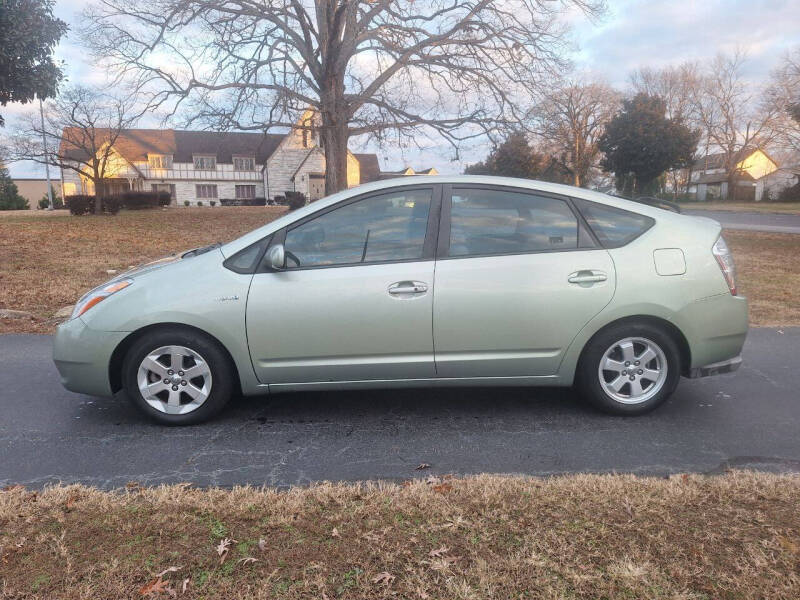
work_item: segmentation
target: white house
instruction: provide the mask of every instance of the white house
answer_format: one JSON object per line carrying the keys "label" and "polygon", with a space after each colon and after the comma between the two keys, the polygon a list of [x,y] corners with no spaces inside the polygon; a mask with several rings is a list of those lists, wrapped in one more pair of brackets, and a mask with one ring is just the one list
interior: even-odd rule
{"label": "white house", "polygon": [[780,167],[776,161],[761,149],[753,149],[736,164],[735,190],[729,190],[728,172],[725,167],[725,157],[723,153],[706,155],[696,160],[693,166],[688,193],[696,194],[698,201],[715,200],[730,200],[761,201],[766,190],[772,196],[776,196],[782,189],[796,182],[797,178],[796,168]]}
{"label": "white house", "polygon": [[[286,134],[136,129],[123,130],[114,143],[106,171],[109,194],[131,190],[150,191],[166,191],[171,193],[173,204],[182,205],[187,201],[193,204],[223,199],[274,198],[290,191],[303,192],[310,201],[324,196],[325,158],[319,143],[319,137],[313,126],[313,112],[307,111],[298,123],[299,127]],[[354,154],[348,151],[347,178],[349,188],[382,178],[377,156],[373,154]],[[79,193],[93,193],[93,185],[89,179],[71,169],[62,169],[62,192],[64,196]],[[60,151],[63,156],[81,156],[81,149],[69,145],[70,134],[65,130]]]}

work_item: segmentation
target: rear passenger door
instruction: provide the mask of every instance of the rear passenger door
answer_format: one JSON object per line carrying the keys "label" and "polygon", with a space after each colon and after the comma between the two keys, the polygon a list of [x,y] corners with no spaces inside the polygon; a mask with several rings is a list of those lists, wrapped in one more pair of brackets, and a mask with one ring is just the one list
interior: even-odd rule
{"label": "rear passenger door", "polygon": [[489,377],[548,376],[556,373],[564,351],[581,328],[607,305],[613,296],[615,281],[614,265],[607,251],[599,247],[569,199],[520,188],[454,185],[445,187],[437,253],[433,315],[434,351],[438,377]]}

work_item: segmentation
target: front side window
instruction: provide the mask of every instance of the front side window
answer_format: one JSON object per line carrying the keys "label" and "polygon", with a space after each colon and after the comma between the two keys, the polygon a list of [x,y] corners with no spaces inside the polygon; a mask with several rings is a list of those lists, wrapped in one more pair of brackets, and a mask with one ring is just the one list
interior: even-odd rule
{"label": "front side window", "polygon": [[422,259],[423,249],[432,195],[431,189],[418,189],[392,192],[370,197],[333,210],[288,231],[284,244],[286,251],[292,255],[287,263],[289,267],[299,266],[348,265],[365,263]]}
{"label": "front side window", "polygon": [[217,198],[217,184],[196,184],[196,197],[200,199],[205,198]]}
{"label": "front side window", "polygon": [[239,171],[251,171],[255,170],[255,159],[252,157],[233,157],[233,164],[234,170]]}
{"label": "front side window", "polygon": [[451,206],[451,223],[449,257],[478,256],[574,249],[578,247],[578,223],[574,214],[565,201],[523,192],[516,192],[497,189],[453,189]]}
{"label": "front side window", "polygon": [[617,248],[627,244],[649,229],[656,222],[650,217],[603,204],[575,198],[573,201],[604,248]]}
{"label": "front side window", "polygon": [[194,168],[202,170],[212,170],[216,169],[216,156],[194,156]]}
{"label": "front side window", "polygon": [[256,189],[256,185],[235,185],[235,197],[238,199],[250,199],[255,198]]}

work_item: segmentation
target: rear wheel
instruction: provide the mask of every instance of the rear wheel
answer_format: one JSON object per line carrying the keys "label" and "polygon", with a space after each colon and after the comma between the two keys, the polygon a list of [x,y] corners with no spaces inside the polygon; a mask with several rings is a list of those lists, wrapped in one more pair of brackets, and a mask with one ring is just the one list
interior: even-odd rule
{"label": "rear wheel", "polygon": [[590,340],[580,362],[577,375],[578,384],[584,397],[597,408],[613,414],[630,415],[642,414],[655,408],[672,394],[680,377],[680,354],[675,341],[659,327],[645,323],[629,323],[610,327]]}
{"label": "rear wheel", "polygon": [[213,416],[223,408],[230,398],[233,388],[233,371],[225,354],[213,340],[200,333],[179,329],[163,329],[148,333],[134,343],[129,350],[123,363],[123,384],[128,395],[135,406],[151,418],[163,424],[172,425],[185,425],[199,423]]}

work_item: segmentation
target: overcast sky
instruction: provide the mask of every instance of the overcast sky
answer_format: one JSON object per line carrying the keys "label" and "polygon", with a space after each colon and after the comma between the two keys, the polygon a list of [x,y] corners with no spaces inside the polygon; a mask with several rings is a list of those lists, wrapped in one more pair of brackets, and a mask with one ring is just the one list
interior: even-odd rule
{"label": "overcast sky", "polygon": [[[571,22],[575,50],[573,58],[577,71],[592,77],[604,78],[619,88],[625,88],[629,72],[641,66],[660,67],[688,60],[706,61],[719,52],[731,52],[739,47],[748,53],[747,74],[753,85],[763,82],[785,51],[800,44],[800,0],[609,0],[609,13],[599,22],[589,22],[583,15],[571,13],[566,16]],[[433,141],[424,150],[377,149],[384,170],[408,164],[415,168],[435,167],[445,173],[460,172],[464,164],[450,161],[452,153],[446,144]],[[69,81],[75,83],[102,83],[104,74],[90,66],[73,30],[59,45],[56,56],[64,62]],[[79,21],[78,13],[88,0],[58,0],[55,13],[74,29]],[[468,163],[480,159],[487,151],[486,144],[474,144],[464,152],[463,160]],[[35,177],[43,173],[37,166],[11,165],[12,176]],[[9,127],[13,125],[15,115],[26,108],[10,105],[0,109]]]}

